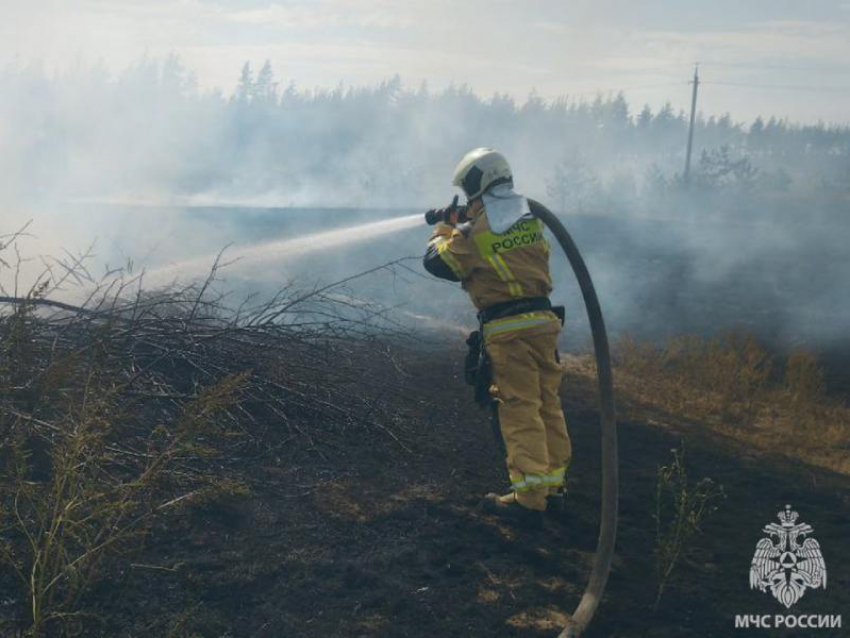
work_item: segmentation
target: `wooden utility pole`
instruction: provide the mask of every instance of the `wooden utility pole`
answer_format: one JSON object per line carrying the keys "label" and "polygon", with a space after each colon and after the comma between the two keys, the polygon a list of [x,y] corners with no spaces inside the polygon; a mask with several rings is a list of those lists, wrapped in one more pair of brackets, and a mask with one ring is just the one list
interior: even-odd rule
{"label": "wooden utility pole", "polygon": [[688,184],[690,176],[690,169],[695,119],[697,98],[699,82],[698,69],[698,62],[695,66],[694,77],[692,82],[693,86],[689,129],[684,174],[684,182]]}

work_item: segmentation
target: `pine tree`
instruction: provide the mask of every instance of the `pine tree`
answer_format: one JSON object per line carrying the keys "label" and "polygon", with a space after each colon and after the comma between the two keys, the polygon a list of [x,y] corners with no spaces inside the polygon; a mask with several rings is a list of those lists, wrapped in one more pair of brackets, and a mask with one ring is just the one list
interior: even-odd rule
{"label": "pine tree", "polygon": [[250,66],[250,62],[246,61],[242,68],[236,91],[236,98],[239,102],[246,103],[250,101],[253,94],[253,90],[254,84],[252,71]]}
{"label": "pine tree", "polygon": [[277,84],[274,80],[272,68],[269,60],[266,60],[258,75],[253,88],[253,99],[265,102],[274,102],[277,98]]}
{"label": "pine tree", "polygon": [[648,130],[649,127],[652,121],[652,112],[650,106],[647,104],[645,104],[638,117],[636,123],[638,128],[642,130]]}

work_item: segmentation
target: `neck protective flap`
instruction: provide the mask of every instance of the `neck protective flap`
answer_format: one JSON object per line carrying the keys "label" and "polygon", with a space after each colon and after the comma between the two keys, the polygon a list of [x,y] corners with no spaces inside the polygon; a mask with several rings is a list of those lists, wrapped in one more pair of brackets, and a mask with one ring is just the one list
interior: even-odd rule
{"label": "neck protective flap", "polygon": [[491,231],[497,234],[504,233],[521,218],[531,214],[528,203],[525,197],[515,192],[510,184],[502,184],[494,187],[484,194],[482,198],[487,218]]}

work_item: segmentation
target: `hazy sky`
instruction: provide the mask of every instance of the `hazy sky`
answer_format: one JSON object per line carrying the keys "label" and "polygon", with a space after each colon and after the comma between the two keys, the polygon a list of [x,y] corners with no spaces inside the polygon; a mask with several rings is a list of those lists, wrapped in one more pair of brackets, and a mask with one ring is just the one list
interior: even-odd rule
{"label": "hazy sky", "polygon": [[80,59],[119,70],[146,53],[156,57],[173,51],[196,73],[201,87],[219,87],[230,94],[244,60],[251,60],[258,68],[266,58],[271,60],[279,80],[305,88],[377,82],[399,72],[406,85],[417,86],[425,79],[436,90],[450,83],[466,83],[482,95],[505,91],[523,100],[533,88],[544,98],[564,94],[593,98],[594,92],[624,89],[632,103],[658,105],[669,99],[676,107],[686,107],[690,96],[687,84],[694,61],[703,64],[700,109],[706,113],[731,112],[735,120],[747,120],[758,114],[785,116],[798,121],[850,122],[850,0],[461,0],[63,0],[0,0],[0,66],[39,60],[51,71]]}

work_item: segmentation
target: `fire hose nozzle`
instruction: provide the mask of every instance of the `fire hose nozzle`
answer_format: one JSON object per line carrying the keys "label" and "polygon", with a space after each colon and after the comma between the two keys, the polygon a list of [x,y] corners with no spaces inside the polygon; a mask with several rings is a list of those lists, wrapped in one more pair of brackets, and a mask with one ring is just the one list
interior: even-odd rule
{"label": "fire hose nozzle", "polygon": [[441,222],[453,225],[466,220],[466,206],[458,206],[458,197],[456,194],[448,207],[437,209],[430,209],[425,214],[425,220],[427,225],[434,225]]}

